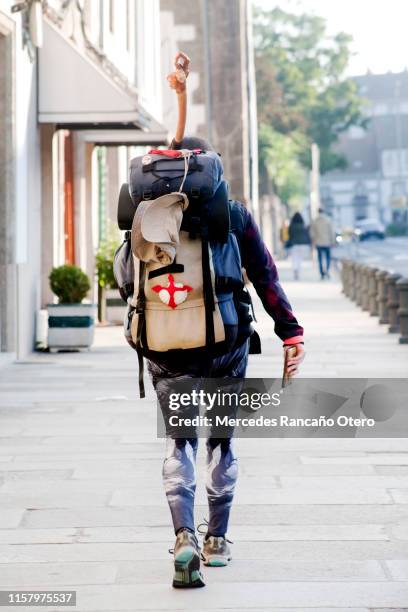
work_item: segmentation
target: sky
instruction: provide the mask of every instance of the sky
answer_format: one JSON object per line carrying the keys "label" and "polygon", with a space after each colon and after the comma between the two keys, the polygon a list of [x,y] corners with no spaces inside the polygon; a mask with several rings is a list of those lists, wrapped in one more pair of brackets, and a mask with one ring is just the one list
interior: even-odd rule
{"label": "sky", "polygon": [[344,31],[352,35],[354,40],[352,48],[356,55],[351,60],[348,74],[353,75],[365,74],[369,68],[373,73],[396,72],[408,67],[408,0],[268,0],[253,0],[253,3],[259,5],[265,9],[278,5],[285,10],[292,8],[298,11],[300,6],[306,12],[312,12],[327,19],[329,33]]}

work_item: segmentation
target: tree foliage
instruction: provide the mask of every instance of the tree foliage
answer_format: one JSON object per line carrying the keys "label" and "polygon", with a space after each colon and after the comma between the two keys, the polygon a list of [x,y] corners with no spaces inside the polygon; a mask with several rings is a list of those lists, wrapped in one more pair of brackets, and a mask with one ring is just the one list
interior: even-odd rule
{"label": "tree foliage", "polygon": [[265,170],[272,179],[274,191],[279,195],[282,201],[296,207],[300,204],[300,198],[303,194],[306,182],[306,173],[299,160],[299,156],[301,149],[301,144],[289,135],[283,134],[276,130],[269,124],[262,123],[259,127],[258,137],[260,160],[261,158]]}
{"label": "tree foliage", "polygon": [[96,275],[97,273],[98,283],[101,287],[112,288],[116,288],[117,286],[113,271],[113,262],[116,251],[120,245],[120,235],[115,224],[109,223],[107,230],[107,235],[105,239],[100,242],[98,249],[95,255]]}
{"label": "tree foliage", "polygon": [[[353,125],[365,127],[366,121],[362,113],[363,100],[359,97],[356,85],[351,79],[344,77],[351,55],[350,45],[353,40],[348,34],[341,32],[333,36],[327,35],[325,19],[312,14],[287,12],[277,7],[267,11],[257,10],[255,14],[255,48],[260,144],[260,171],[269,173],[274,169],[270,159],[281,157],[282,161],[286,159],[286,167],[280,169],[280,175],[272,175],[274,186],[283,200],[288,190],[287,182],[280,179],[284,174],[292,184],[288,191],[292,194],[293,184],[300,181],[291,178],[290,168],[295,163],[288,151],[292,153],[297,163],[296,174],[300,173],[300,168],[309,169],[311,164],[310,146],[313,141],[320,146],[321,173],[346,166],[346,159],[333,148],[340,134]],[[276,148],[271,152],[268,142]]]}

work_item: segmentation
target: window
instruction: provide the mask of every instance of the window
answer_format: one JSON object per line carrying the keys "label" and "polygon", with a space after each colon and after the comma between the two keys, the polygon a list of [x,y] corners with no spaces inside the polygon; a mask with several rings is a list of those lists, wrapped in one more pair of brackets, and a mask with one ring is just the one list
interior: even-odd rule
{"label": "window", "polygon": [[405,182],[395,181],[392,184],[392,196],[395,197],[399,197],[405,195]]}
{"label": "window", "polygon": [[387,150],[382,150],[382,167],[383,173],[385,177],[391,177],[404,176],[408,175],[408,149],[391,149]]}

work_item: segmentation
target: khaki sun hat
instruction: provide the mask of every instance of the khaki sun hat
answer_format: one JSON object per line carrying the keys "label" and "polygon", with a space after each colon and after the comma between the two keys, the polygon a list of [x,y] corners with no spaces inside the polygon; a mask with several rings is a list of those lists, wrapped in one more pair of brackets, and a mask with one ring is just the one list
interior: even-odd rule
{"label": "khaki sun hat", "polygon": [[187,208],[189,203],[187,196],[183,193],[176,192],[164,195],[154,200],[146,200],[139,203],[133,221],[131,243],[133,255],[145,262],[153,261],[168,265],[173,262],[176,252],[176,247],[179,242],[179,234],[183,213]]}

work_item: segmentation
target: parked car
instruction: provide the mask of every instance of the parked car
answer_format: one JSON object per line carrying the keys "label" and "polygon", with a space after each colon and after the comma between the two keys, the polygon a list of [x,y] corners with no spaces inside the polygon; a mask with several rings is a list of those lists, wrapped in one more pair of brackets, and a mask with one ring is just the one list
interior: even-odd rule
{"label": "parked car", "polygon": [[377,219],[371,218],[363,219],[356,222],[354,231],[353,236],[355,239],[360,241],[372,239],[379,239],[381,240],[385,238],[385,228]]}

